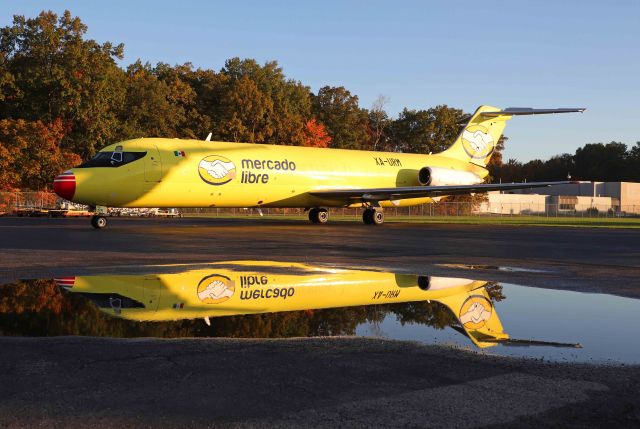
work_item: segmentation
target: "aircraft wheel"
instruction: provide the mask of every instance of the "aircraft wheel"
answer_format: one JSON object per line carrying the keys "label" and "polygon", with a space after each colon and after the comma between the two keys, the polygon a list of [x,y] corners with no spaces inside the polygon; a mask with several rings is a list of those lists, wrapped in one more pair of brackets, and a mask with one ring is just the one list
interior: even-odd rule
{"label": "aircraft wheel", "polygon": [[377,210],[370,208],[364,210],[363,215],[363,222],[368,225],[381,225],[384,221],[384,214],[381,210]]}
{"label": "aircraft wheel", "polygon": [[91,225],[96,229],[102,229],[106,227],[107,225],[107,221],[106,217],[102,216],[94,215],[91,219]]}
{"label": "aircraft wheel", "polygon": [[323,208],[319,208],[321,209],[318,209],[318,216],[317,214],[318,219],[318,223],[322,224],[326,224],[328,222],[329,216],[328,210]]}
{"label": "aircraft wheel", "polygon": [[312,208],[309,212],[309,220],[313,223],[320,224],[324,224],[328,222],[329,216],[328,210],[324,208]]}
{"label": "aircraft wheel", "polygon": [[380,224],[384,223],[384,213],[380,210],[374,210],[373,217],[372,216],[373,224],[378,225],[382,225]]}
{"label": "aircraft wheel", "polygon": [[310,222],[314,223],[318,223],[317,218],[318,210],[317,208],[313,208],[309,210],[308,215]]}
{"label": "aircraft wheel", "polygon": [[364,224],[369,225],[373,224],[373,214],[374,210],[369,208],[368,208],[363,211],[363,215],[362,216]]}

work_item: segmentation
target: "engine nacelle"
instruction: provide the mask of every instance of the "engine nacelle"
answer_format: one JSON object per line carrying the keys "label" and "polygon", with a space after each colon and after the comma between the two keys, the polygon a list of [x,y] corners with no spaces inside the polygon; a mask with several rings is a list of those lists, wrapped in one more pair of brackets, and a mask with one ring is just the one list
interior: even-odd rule
{"label": "engine nacelle", "polygon": [[418,180],[421,185],[426,186],[466,185],[470,185],[482,183],[483,179],[471,172],[439,167],[423,167],[418,174]]}

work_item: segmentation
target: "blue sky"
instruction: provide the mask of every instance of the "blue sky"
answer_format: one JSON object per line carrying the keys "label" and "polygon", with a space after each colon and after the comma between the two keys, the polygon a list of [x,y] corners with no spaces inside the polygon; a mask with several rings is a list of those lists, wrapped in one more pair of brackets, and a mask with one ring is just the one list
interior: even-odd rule
{"label": "blue sky", "polygon": [[388,98],[387,111],[394,117],[404,107],[420,109],[442,104],[473,111],[480,103],[506,107],[588,107],[586,113],[514,118],[506,129],[509,140],[504,157],[523,161],[571,152],[584,143],[617,140],[630,145],[640,140],[640,0],[598,1],[432,1],[242,1],[228,2],[200,1],[64,1],[0,0],[0,26],[10,25],[14,13],[33,17],[45,7],[59,13],[68,9],[89,26],[88,36],[97,40],[125,44],[124,66],[139,58],[146,62],[191,63],[198,67],[220,69],[225,60],[235,56],[278,61],[287,76],[310,86],[315,91],[325,85],[344,86],[359,97],[361,106],[368,107],[380,93]]}

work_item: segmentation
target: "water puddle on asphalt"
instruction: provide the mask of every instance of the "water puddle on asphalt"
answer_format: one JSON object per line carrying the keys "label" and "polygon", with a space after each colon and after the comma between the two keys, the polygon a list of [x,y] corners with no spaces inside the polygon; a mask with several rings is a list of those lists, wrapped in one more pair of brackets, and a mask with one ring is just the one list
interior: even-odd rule
{"label": "water puddle on asphalt", "polygon": [[500,266],[481,264],[476,264],[472,265],[468,264],[437,264],[435,265],[450,268],[476,270],[499,271],[519,273],[541,273],[547,270],[520,267]]}
{"label": "water puddle on asphalt", "polygon": [[152,272],[70,276],[47,280],[28,280],[0,286],[0,335],[23,336],[78,335],[116,337],[212,337],[267,338],[353,335],[415,341],[477,351],[482,353],[559,361],[609,363],[640,363],[640,346],[635,329],[640,323],[638,300],[603,294],[593,294],[544,289],[474,279],[402,274],[291,263],[256,261],[230,261],[221,263],[146,268]]}

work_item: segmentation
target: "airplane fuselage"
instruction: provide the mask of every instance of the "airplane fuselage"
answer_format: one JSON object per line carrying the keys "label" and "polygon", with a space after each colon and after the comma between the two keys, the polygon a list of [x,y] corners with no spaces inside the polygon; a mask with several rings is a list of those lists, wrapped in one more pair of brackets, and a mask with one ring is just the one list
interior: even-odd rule
{"label": "airplane fuselage", "polygon": [[[418,173],[421,168],[429,166],[471,172],[480,177],[486,177],[487,170],[471,163],[439,155],[411,154],[286,146],[155,138],[145,138],[126,141],[108,146],[100,151],[103,156],[102,162],[90,162],[66,172],[68,178],[59,183],[69,186],[66,195],[72,201],[93,206],[140,207],[342,207],[363,205],[345,198],[316,196],[309,193],[318,190],[414,186],[419,186]],[[431,198],[424,197],[380,202],[381,206],[404,206],[433,202]]]}

